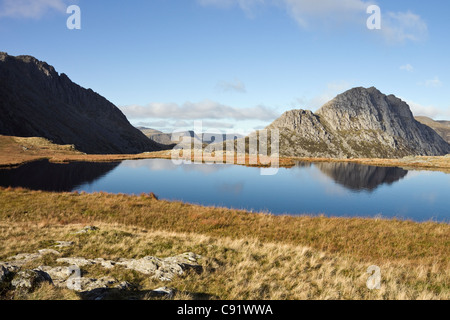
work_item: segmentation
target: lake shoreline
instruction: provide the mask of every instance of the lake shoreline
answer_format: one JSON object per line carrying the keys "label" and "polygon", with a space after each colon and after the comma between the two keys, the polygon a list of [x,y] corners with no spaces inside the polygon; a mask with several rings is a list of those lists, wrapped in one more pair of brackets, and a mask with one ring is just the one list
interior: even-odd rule
{"label": "lake shoreline", "polygon": [[[0,168],[13,168],[33,161],[46,160],[56,163],[81,162],[116,162],[128,160],[161,159],[172,159],[172,151],[169,150],[135,154],[98,155],[86,154],[76,151],[72,146],[65,146],[53,144],[42,138],[23,138],[4,136],[0,136]],[[279,168],[289,168],[295,165],[295,161],[311,162],[329,162],[352,163],[384,167],[398,167],[410,170],[421,170],[438,171],[446,173],[450,173],[450,155],[437,157],[425,156],[408,157],[400,159],[381,159],[371,158],[349,159],[323,158],[295,157],[280,157],[279,162]],[[238,163],[235,156],[235,164],[254,167],[267,167],[271,165],[262,165],[258,158],[257,164],[251,164],[248,155]],[[200,162],[207,163],[215,160],[210,157],[205,157],[198,159],[192,156],[189,160],[195,162]]]}
{"label": "lake shoreline", "polygon": [[[311,299],[329,296],[346,299],[418,299],[426,297],[436,299],[449,299],[450,292],[445,283],[449,282],[448,246],[450,225],[445,223],[376,218],[341,218],[318,216],[281,216],[159,200],[152,193],[135,196],[121,194],[29,191],[24,189],[0,188],[0,228],[5,245],[0,251],[0,260],[19,253],[34,252],[57,240],[73,241],[77,246],[67,249],[67,255],[111,259],[125,256],[129,251],[132,258],[153,247],[151,253],[160,256],[169,256],[191,251],[213,260],[216,266],[201,275],[194,275],[177,279],[171,286],[177,288],[187,288],[195,292],[199,281],[203,286],[202,291],[220,298],[235,298],[234,293],[244,299]],[[308,279],[316,284],[298,291],[293,288],[281,291],[288,295],[280,296],[274,288],[265,296],[259,296],[260,291],[242,292],[240,283],[249,277],[256,283],[276,288],[285,288],[284,279],[296,280],[299,276],[303,279],[297,285],[302,286]],[[372,265],[380,266],[383,277],[383,291],[370,291],[365,286],[367,268]],[[71,231],[84,226],[100,226],[100,232],[78,236]],[[133,247],[133,242],[150,237],[148,244]],[[254,278],[253,272],[271,277]],[[151,282],[154,288],[164,284]],[[300,266],[295,262],[306,259]],[[120,275],[122,271],[118,270],[114,274]],[[61,292],[52,292],[58,297]],[[323,279],[323,272],[329,275]],[[94,268],[91,272],[100,272]]]}

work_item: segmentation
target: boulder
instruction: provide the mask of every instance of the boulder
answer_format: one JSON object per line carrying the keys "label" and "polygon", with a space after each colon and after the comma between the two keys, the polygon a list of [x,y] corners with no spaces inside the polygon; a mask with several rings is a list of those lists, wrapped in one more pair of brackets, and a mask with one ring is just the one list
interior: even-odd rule
{"label": "boulder", "polygon": [[17,273],[14,277],[11,283],[12,287],[13,287],[17,290],[25,291],[30,292],[34,291],[39,285],[45,282],[52,283],[52,279],[51,279],[50,275],[43,271],[39,270],[25,270]]}

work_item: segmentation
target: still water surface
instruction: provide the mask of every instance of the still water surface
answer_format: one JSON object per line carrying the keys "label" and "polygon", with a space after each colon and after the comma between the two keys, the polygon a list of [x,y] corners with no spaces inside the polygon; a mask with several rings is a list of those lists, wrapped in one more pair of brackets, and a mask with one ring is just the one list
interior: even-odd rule
{"label": "still water surface", "polygon": [[41,161],[27,164],[15,169],[0,170],[0,186],[24,187],[35,190],[60,191],[77,191],[137,194],[153,192],[161,199],[174,200],[205,205],[269,212],[275,214],[324,214],[328,216],[370,216],[395,217],[420,221],[432,220],[446,222],[450,222],[450,174],[427,171],[409,171],[399,168],[390,168],[341,163],[299,163],[293,168],[287,169],[281,168],[277,174],[272,176],[262,176],[258,168],[219,164],[194,164],[174,165],[171,160],[153,159],[145,160],[124,161],[120,163],[87,163],[53,164],[46,161]]}

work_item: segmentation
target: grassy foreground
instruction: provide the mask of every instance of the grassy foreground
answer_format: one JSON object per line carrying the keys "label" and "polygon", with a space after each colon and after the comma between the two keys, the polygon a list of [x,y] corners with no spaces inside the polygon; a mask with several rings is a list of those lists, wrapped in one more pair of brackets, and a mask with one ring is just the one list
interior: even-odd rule
{"label": "grassy foreground", "polygon": [[[110,273],[131,280],[138,285],[137,298],[148,298],[144,292],[165,285],[178,289],[177,299],[203,298],[222,299],[450,299],[450,225],[431,222],[423,223],[380,219],[274,216],[220,208],[204,207],[174,202],[161,201],[150,195],[135,196],[106,194],[52,193],[14,189],[0,189],[0,261],[19,253],[31,253],[51,245],[53,241],[73,241],[76,245],[61,251],[64,256],[80,256],[88,258],[139,258],[147,255],[170,256],[189,251],[202,255],[203,273],[178,277],[168,285],[124,270],[114,269]],[[12,296],[18,299],[78,299],[79,295],[67,290],[44,286],[28,296]],[[367,268],[372,265],[380,266],[382,275],[381,290],[369,290],[366,286]],[[99,232],[85,235],[74,235],[72,231],[86,225],[100,226]],[[92,267],[87,272],[93,276],[100,271]]]}

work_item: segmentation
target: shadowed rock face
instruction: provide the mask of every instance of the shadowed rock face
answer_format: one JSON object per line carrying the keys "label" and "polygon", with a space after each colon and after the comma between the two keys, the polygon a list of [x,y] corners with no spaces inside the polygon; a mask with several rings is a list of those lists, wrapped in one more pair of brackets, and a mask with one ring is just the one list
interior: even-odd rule
{"label": "shadowed rock face", "polygon": [[76,187],[83,184],[92,182],[116,168],[121,163],[99,163],[77,162],[66,164],[59,164],[51,163],[46,160],[29,163],[14,169],[4,169],[0,170],[0,186],[5,187],[20,187],[33,190],[39,190],[55,192],[70,192]]}
{"label": "shadowed rock face", "polygon": [[362,165],[350,163],[316,163],[315,166],[320,169],[323,173],[331,178],[341,185],[352,190],[374,190],[382,184],[391,184],[403,178],[407,175],[408,171],[400,168],[392,167],[378,167]]}
{"label": "shadowed rock face", "polygon": [[30,56],[22,56],[14,57],[0,51],[0,134],[24,137],[41,137],[46,138],[58,144],[74,144],[78,150],[91,154],[137,153],[160,150],[161,146],[149,139],[137,129],[132,126],[120,110],[107,100],[90,89],[85,89],[72,82],[65,74],[59,75],[53,67]]}
{"label": "shadowed rock face", "polygon": [[288,111],[270,125],[267,129],[280,129],[280,154],[284,156],[329,157],[345,158],[350,157],[360,157],[397,158],[412,155],[419,155],[438,156],[450,153],[450,145],[431,128],[416,121],[409,107],[406,103],[392,95],[386,96],[375,88],[354,88],[338,96],[326,104],[314,114],[310,111],[300,110]]}

